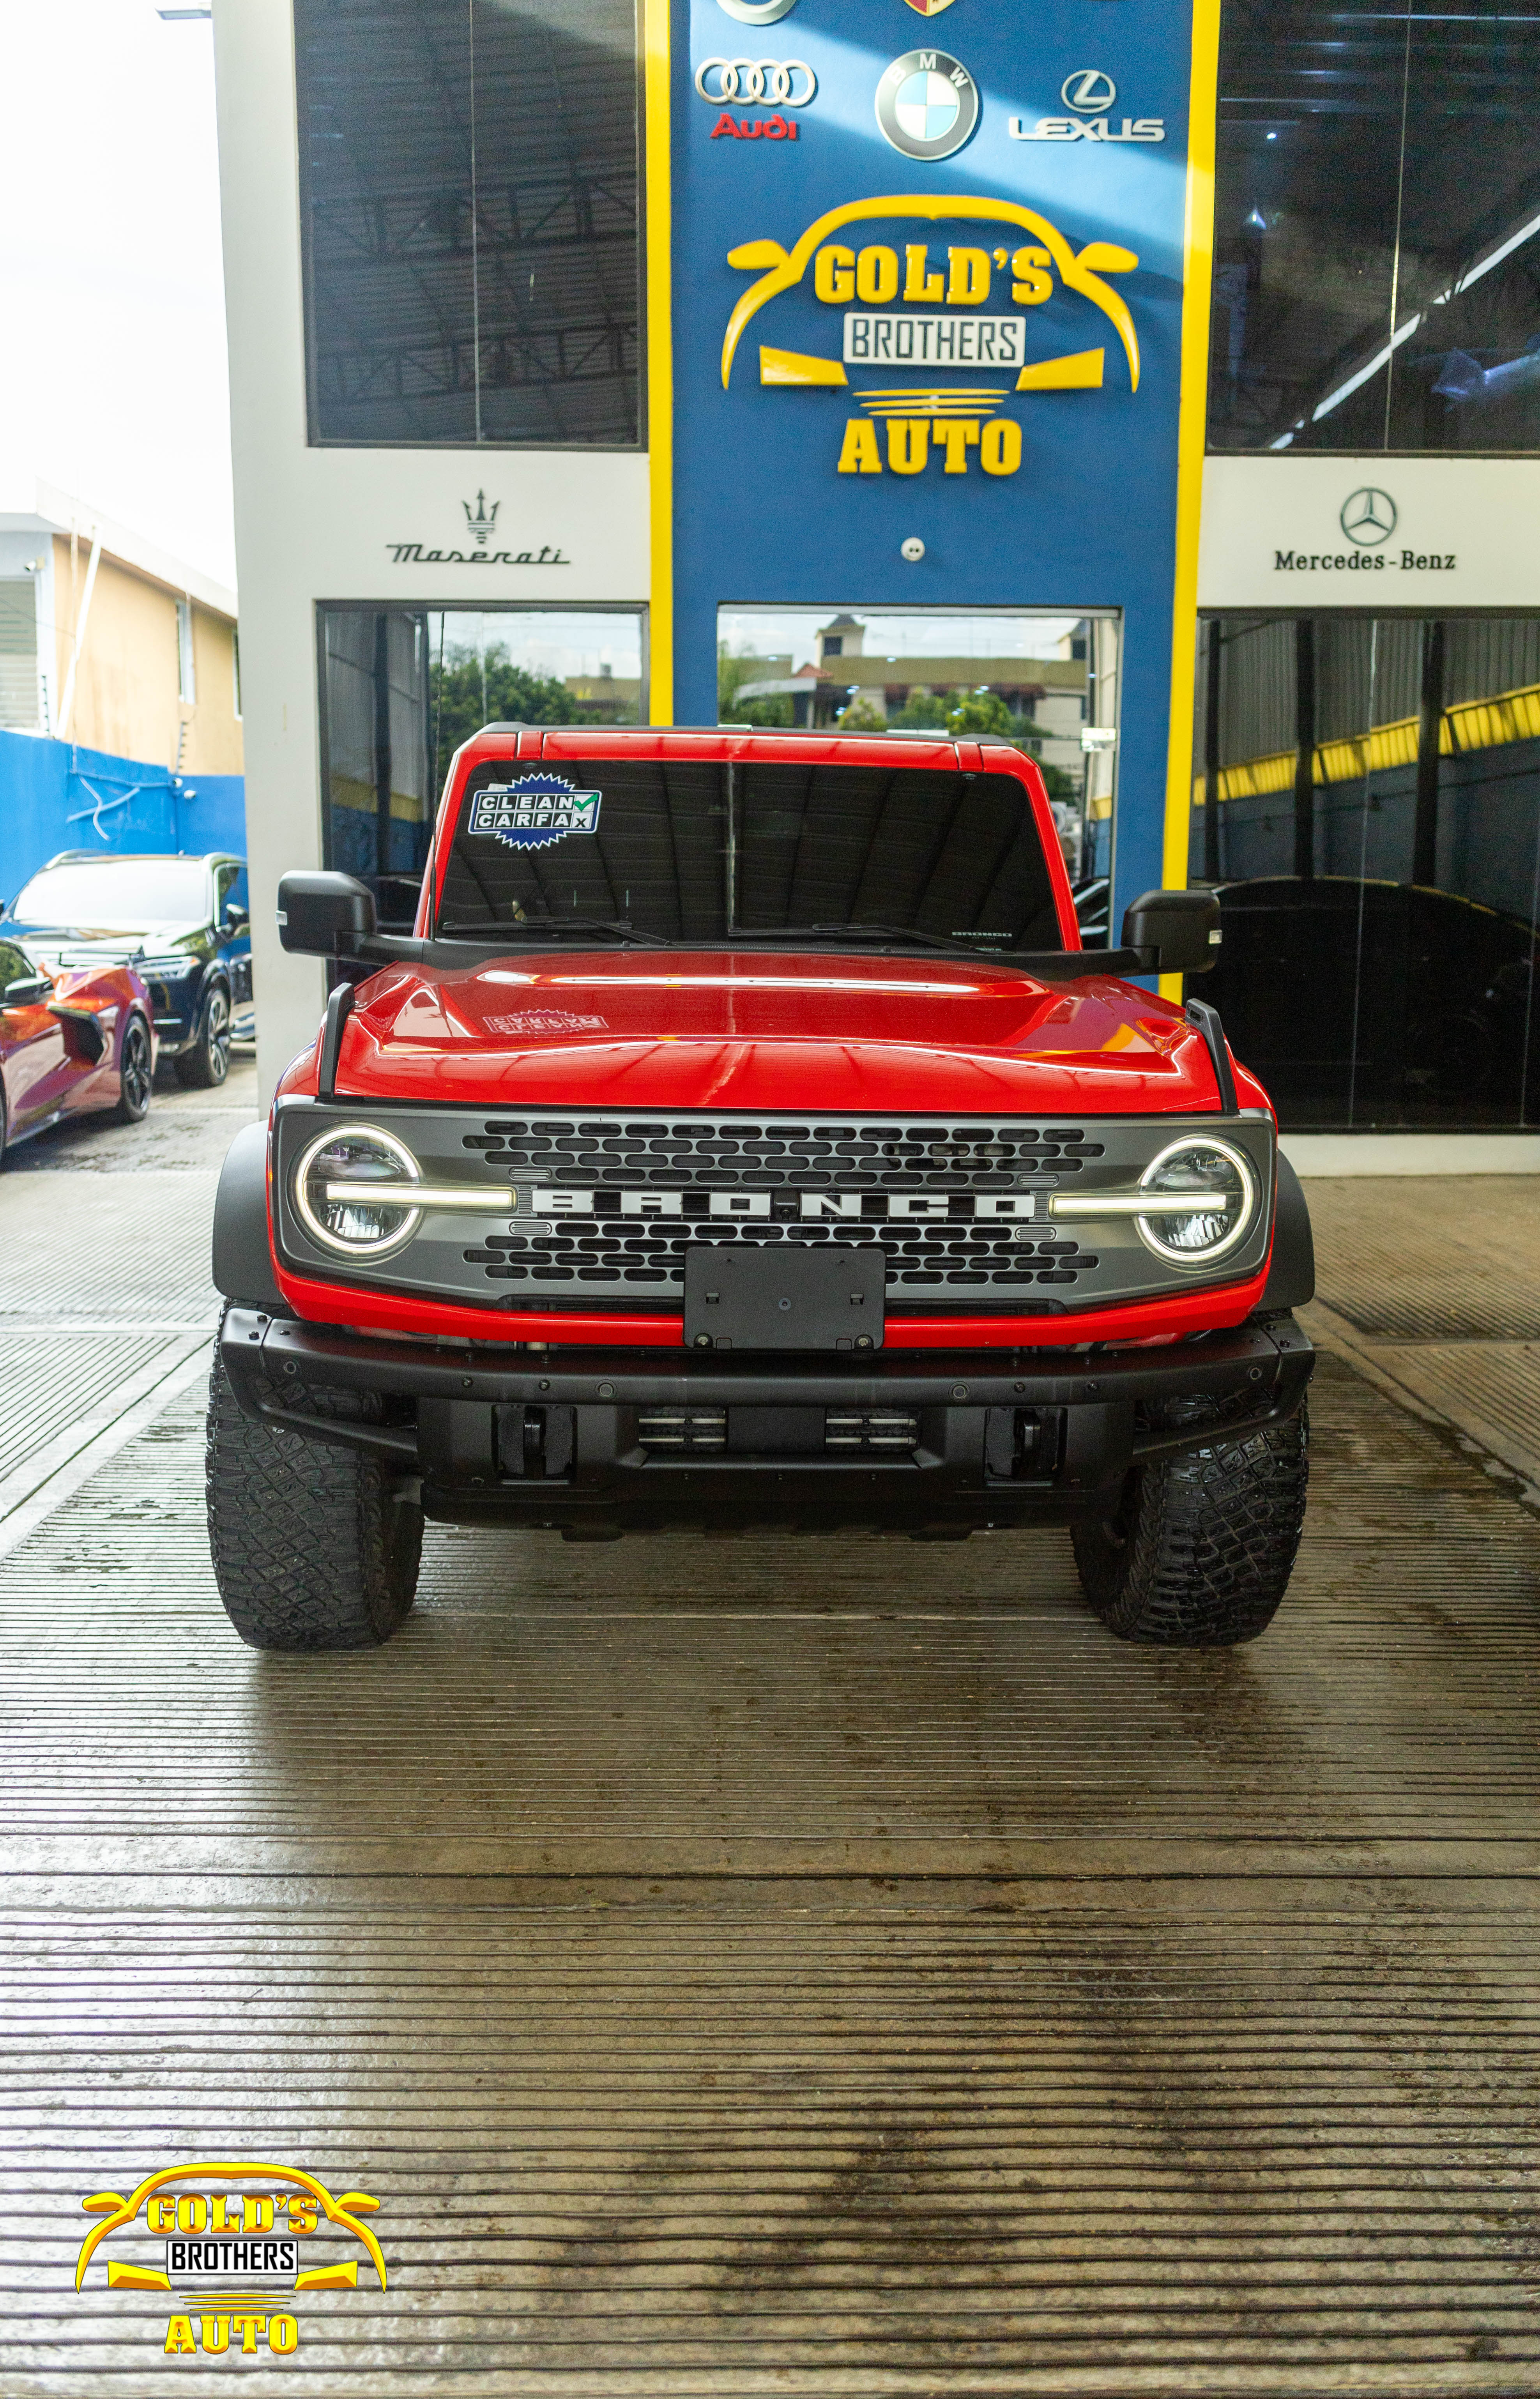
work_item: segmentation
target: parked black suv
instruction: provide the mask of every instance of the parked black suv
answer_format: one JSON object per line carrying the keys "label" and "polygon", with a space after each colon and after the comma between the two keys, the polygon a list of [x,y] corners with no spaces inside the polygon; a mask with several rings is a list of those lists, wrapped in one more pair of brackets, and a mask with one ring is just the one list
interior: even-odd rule
{"label": "parked black suv", "polygon": [[4,914],[6,925],[52,968],[131,962],[151,993],[159,1056],[170,1059],[184,1086],[216,1087],[227,1078],[232,1030],[242,1012],[250,1017],[252,989],[245,861],[233,854],[116,854],[75,850],[59,854],[28,881]]}

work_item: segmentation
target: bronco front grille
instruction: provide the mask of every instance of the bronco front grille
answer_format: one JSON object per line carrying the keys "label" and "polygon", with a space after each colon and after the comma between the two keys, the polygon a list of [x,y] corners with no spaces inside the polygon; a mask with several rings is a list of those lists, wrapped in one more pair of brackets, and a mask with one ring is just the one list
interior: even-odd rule
{"label": "bronco front grille", "polygon": [[[697,1243],[871,1244],[884,1250],[889,1312],[898,1314],[1058,1313],[1235,1280],[1254,1272],[1266,1254],[1271,1211],[1261,1211],[1244,1243],[1209,1274],[1155,1256],[1127,1213],[1127,1193],[1174,1138],[1212,1120],[1196,1116],[912,1118],[862,1113],[824,1117],[566,1110],[493,1111],[436,1104],[315,1103],[284,1097],[277,1105],[277,1229],[280,1256],[304,1275],[445,1300],[506,1316],[513,1338],[520,1312],[677,1315],[682,1306],[685,1254]],[[376,1127],[412,1155],[429,1191],[453,1190],[453,1206],[426,1206],[412,1236],[377,1259],[343,1260],[317,1246],[294,1202],[293,1177],[310,1145],[331,1124]],[[1227,1121],[1225,1138],[1249,1149],[1263,1190],[1273,1188],[1273,1126],[1260,1112]],[[1106,1213],[1059,1219],[1048,1207],[1053,1197],[1105,1192],[1122,1197]]]}
{"label": "bronco front grille", "polygon": [[[917,1124],[901,1120],[739,1124],[731,1119],[564,1119],[494,1118],[462,1140],[505,1176],[591,1192],[598,1212],[611,1194],[666,1191],[688,1196],[682,1214],[668,1223],[598,1213],[493,1235],[464,1254],[491,1282],[539,1291],[567,1285],[628,1285],[634,1294],[682,1290],[684,1249],[693,1241],[880,1242],[886,1253],[888,1287],[921,1294],[947,1290],[1074,1286],[1099,1264],[1096,1256],[1043,1224],[896,1221],[886,1215],[891,1195],[933,1195],[966,1205],[975,1194],[1018,1191],[1026,1177],[1047,1187],[1104,1153],[1080,1125],[1016,1123]],[[861,1215],[811,1222],[802,1211],[802,1194],[858,1195]],[[764,1193],[769,1213],[736,1221],[709,1213],[709,1193]]]}

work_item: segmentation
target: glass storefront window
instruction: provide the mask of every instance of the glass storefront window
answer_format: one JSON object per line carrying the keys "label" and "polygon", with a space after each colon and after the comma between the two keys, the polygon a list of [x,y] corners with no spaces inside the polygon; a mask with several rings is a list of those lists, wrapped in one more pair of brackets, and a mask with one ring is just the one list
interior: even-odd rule
{"label": "glass storefront window", "polygon": [[566,0],[560,8],[492,0],[294,0],[311,442],[345,444],[634,446],[640,441],[637,45],[634,0]]}
{"label": "glass storefront window", "polygon": [[1371,619],[1334,617],[1209,619],[1203,630],[1191,858],[1193,877],[1219,888],[1224,937],[1220,965],[1205,982],[1237,1054],[1263,1078],[1286,1130],[1527,1127],[1540,1121],[1540,1032],[1533,1007],[1540,927],[1540,619]]}
{"label": "glass storefront window", "polygon": [[1540,13],[1442,13],[1320,0],[1228,0],[1222,39],[1209,416],[1209,447],[1223,451],[1502,452],[1540,450],[1540,193],[1532,130],[1540,87]]}
{"label": "glass storefront window", "polygon": [[1090,897],[1081,911],[1087,937],[1105,941],[1105,889],[1111,871],[1119,695],[1121,620],[1112,610],[1090,617],[1060,611],[815,609],[744,604],[718,610],[718,721],[750,725],[822,727],[844,732],[926,729],[1013,741],[1040,763],[1047,785],[1072,883]]}
{"label": "glass storefront window", "polygon": [[456,748],[485,723],[615,724],[642,722],[645,703],[643,617],[638,610],[378,610],[327,607],[319,611],[323,863],[366,880],[375,892],[382,926],[401,930],[412,923],[434,813]]}

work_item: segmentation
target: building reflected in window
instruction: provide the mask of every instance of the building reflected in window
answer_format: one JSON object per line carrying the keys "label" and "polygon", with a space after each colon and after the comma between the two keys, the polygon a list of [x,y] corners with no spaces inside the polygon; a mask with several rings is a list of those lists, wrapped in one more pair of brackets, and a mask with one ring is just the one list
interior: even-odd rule
{"label": "building reflected in window", "polygon": [[435,815],[457,748],[488,722],[594,725],[639,722],[644,709],[644,617],[637,609],[372,609],[325,607],[319,611],[323,862],[368,881],[375,895],[381,923],[392,929],[411,928]]}

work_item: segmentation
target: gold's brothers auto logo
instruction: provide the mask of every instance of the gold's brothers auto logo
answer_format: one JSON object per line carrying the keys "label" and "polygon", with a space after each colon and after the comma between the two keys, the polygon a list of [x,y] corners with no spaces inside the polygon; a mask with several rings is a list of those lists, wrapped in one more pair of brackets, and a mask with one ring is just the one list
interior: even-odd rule
{"label": "gold's brothers auto logo", "polygon": [[[128,2194],[101,2191],[81,2202],[86,2212],[104,2217],[85,2238],[78,2256],[74,2286],[80,2290],[98,2248],[113,2235],[125,2234],[141,2255],[106,2260],[107,2289],[174,2294],[164,2343],[165,2355],[227,2354],[290,2356],[299,2346],[299,2318],[285,2302],[290,2293],[358,2289],[359,2257],[325,2255],[305,2265],[314,2245],[330,2250],[339,2235],[360,2249],[384,2290],[387,2272],[379,2242],[360,2217],[379,2206],[374,2197],[353,2189],[337,2196],[304,2170],[252,2162],[200,2162],[158,2170]],[[142,2209],[145,2231],[136,2231]]]}
{"label": "gold's brothers auto logo", "polygon": [[[915,475],[944,454],[945,474],[968,473],[970,451],[990,477],[1014,475],[1023,454],[1021,426],[998,411],[1008,395],[1101,391],[1106,380],[1106,345],[1045,357],[1031,357],[1032,311],[1060,293],[1086,300],[1114,328],[1127,364],[1129,394],[1138,393],[1141,373],[1140,343],[1128,303],[1105,278],[1137,270],[1139,255],[1115,243],[1096,239],[1079,249],[1037,210],[989,197],[898,195],[851,201],[816,219],[790,251],[772,239],[750,241],[728,252],[729,266],[759,272],[731,312],[723,345],[720,379],[728,390],[736,349],[752,319],[771,302],[800,288],[811,266],[813,299],[844,313],[838,358],[763,346],[759,348],[759,383],[770,388],[850,389],[865,413],[845,422],[837,473]],[[852,229],[908,220],[934,229],[944,221],[973,228],[974,239],[939,246],[922,240],[865,241]],[[878,441],[878,424],[885,424],[885,455]]]}

